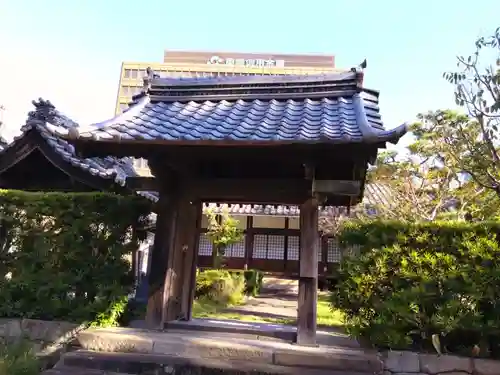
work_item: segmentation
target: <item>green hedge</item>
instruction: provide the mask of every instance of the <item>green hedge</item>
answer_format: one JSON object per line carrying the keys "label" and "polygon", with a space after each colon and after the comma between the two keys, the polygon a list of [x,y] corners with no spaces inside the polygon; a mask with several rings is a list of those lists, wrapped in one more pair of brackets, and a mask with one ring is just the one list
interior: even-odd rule
{"label": "green hedge", "polygon": [[104,324],[113,323],[125,308],[127,297],[133,286],[133,277],[127,256],[136,248],[140,237],[140,232],[132,229],[141,227],[150,211],[150,203],[139,197],[99,193],[33,193],[0,190],[0,317],[23,317],[49,320],[86,321],[97,321]]}
{"label": "green hedge", "polygon": [[350,223],[342,230],[339,240],[346,247],[358,246],[359,251],[344,259],[339,270],[338,283],[332,295],[332,304],[345,312],[347,329],[352,336],[365,338],[380,347],[435,350],[469,355],[478,351],[484,356],[500,357],[500,248],[497,238],[500,228],[499,223],[483,223],[475,224],[446,222],[442,223],[408,224],[393,222],[373,222],[369,223]]}

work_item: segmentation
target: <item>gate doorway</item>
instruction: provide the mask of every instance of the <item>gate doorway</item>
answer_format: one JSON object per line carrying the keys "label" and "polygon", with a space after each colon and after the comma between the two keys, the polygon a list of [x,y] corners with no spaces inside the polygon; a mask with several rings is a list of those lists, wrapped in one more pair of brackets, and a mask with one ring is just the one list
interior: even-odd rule
{"label": "gate doorway", "polygon": [[[218,205],[210,203],[204,205],[204,209],[209,209],[221,214],[225,209],[238,223],[238,227],[244,231],[242,239],[237,243],[226,248],[223,263],[226,269],[254,269],[273,274],[289,277],[299,276],[299,261],[300,229],[298,208],[291,206],[249,205]],[[341,259],[341,251],[335,239],[323,236],[318,246],[318,274],[324,278],[333,274]],[[198,255],[198,268],[211,268],[213,263],[211,242],[206,234],[208,223],[207,217],[203,215],[199,236]]]}

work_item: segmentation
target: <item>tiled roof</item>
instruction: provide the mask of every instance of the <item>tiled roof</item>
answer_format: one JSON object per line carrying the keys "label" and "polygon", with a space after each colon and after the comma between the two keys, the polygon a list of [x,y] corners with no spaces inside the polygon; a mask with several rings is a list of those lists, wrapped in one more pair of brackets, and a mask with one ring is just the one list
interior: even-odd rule
{"label": "tiled roof", "polygon": [[124,186],[127,177],[137,176],[130,158],[124,158],[120,159],[112,157],[98,158],[80,158],[76,156],[74,147],[66,141],[57,136],[50,130],[50,126],[68,129],[78,127],[78,124],[56,110],[50,101],[40,100],[32,102],[36,109],[29,113],[27,123],[21,128],[22,134],[14,138],[13,142],[5,146],[4,151],[13,145],[20,139],[22,139],[29,130],[35,129],[56,152],[66,161],[72,165],[78,167],[91,174],[106,179],[110,179],[122,186]]}
{"label": "tiled roof", "polygon": [[128,110],[113,119],[65,133],[72,138],[128,142],[153,140],[168,143],[210,142],[250,142],[309,143],[371,143],[396,142],[407,131],[404,125],[392,130],[384,130],[378,104],[378,92],[361,88],[362,72],[350,72],[309,76],[236,76],[196,78],[146,78],[147,90],[141,95],[137,96]]}

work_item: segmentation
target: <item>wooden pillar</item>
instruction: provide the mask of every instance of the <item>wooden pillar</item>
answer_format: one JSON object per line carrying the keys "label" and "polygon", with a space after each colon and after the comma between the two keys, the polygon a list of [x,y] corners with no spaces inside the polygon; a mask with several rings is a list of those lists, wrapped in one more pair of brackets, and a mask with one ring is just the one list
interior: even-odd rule
{"label": "wooden pillar", "polygon": [[250,268],[251,263],[251,259],[253,251],[253,242],[254,238],[253,233],[253,217],[251,216],[247,216],[247,219],[245,235],[245,255],[244,253],[245,262],[244,269],[246,270]]}
{"label": "wooden pillar", "polygon": [[150,261],[151,265],[148,280],[149,288],[146,318],[147,326],[151,328],[162,328],[162,318],[164,306],[164,294],[170,246],[173,234],[171,230],[174,214],[175,207],[173,198],[167,190],[160,190],[159,195],[159,200],[157,204],[157,218],[154,242],[151,251]]}
{"label": "wooden pillar", "polygon": [[181,283],[182,297],[181,310],[181,314],[184,320],[191,320],[192,316],[192,309],[196,285],[196,275],[198,252],[200,234],[200,230],[202,214],[202,205],[201,201],[197,200],[195,201],[191,201],[189,205],[186,209],[188,229],[185,233],[185,238],[184,242],[185,248],[184,254],[185,254],[183,267],[184,273],[182,279],[185,283]]}
{"label": "wooden pillar", "polygon": [[312,198],[308,198],[300,207],[300,247],[299,258],[300,264],[299,283],[298,306],[297,329],[297,336],[296,341],[298,345],[316,346],[316,341],[317,296],[318,280],[318,247],[319,243],[318,226],[318,203],[316,199]]}
{"label": "wooden pillar", "polygon": [[188,186],[184,186],[182,194],[177,195],[175,219],[172,226],[172,230],[174,234],[169,255],[167,267],[164,297],[164,304],[162,322],[165,323],[174,320],[182,319],[183,320],[189,319],[189,312],[191,309],[192,301],[191,297],[195,295],[190,291],[194,287],[193,282],[194,278],[192,274],[194,265],[196,249],[196,238],[198,214],[198,207],[201,210],[199,203],[193,204],[188,191]]}

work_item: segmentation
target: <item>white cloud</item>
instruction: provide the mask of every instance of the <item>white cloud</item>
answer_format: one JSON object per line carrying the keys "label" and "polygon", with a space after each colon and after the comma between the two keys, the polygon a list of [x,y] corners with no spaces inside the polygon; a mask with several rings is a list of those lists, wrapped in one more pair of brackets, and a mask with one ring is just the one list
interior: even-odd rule
{"label": "white cloud", "polygon": [[3,136],[9,139],[16,135],[26,119],[27,113],[33,109],[32,100],[41,98],[50,100],[60,111],[80,124],[102,121],[113,116],[120,71],[120,61],[112,61],[103,59],[87,50],[78,50],[77,45],[71,50],[58,48],[57,44],[46,43],[43,39],[36,40],[36,44],[31,41],[22,41],[0,42],[0,102],[5,108],[3,119],[5,126]]}

